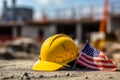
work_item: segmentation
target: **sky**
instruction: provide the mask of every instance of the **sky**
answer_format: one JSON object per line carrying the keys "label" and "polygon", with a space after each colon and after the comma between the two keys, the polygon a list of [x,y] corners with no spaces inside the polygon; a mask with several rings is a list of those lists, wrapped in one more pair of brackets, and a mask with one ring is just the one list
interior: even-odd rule
{"label": "sky", "polygon": [[[97,5],[95,6],[99,5],[103,5],[104,0],[17,0],[17,6],[26,6],[30,7],[34,9],[34,18],[36,19],[40,19],[42,12],[41,14],[41,10],[43,10],[43,9],[48,12],[53,12],[51,11],[59,8],[67,8],[65,9],[69,8],[68,9],[73,7],[77,8],[75,7],[83,6],[88,7],[90,5]],[[3,3],[2,5],[3,0],[0,0],[0,15],[2,11],[2,9]],[[6,0],[8,1],[8,5],[10,8],[11,4],[11,1],[13,0]]]}

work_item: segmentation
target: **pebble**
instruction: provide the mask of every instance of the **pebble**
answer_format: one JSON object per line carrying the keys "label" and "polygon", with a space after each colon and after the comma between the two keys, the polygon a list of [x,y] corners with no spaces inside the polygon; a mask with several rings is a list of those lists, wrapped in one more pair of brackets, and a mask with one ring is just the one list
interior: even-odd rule
{"label": "pebble", "polygon": [[108,76],[109,80],[110,79],[114,78],[112,76]]}
{"label": "pebble", "polygon": [[49,76],[49,78],[52,78],[54,76]]}
{"label": "pebble", "polygon": [[54,75],[54,78],[58,77],[56,76],[58,75]]}
{"label": "pebble", "polygon": [[11,78],[14,78],[14,76],[11,76]]}
{"label": "pebble", "polygon": [[33,78],[35,78],[35,76],[30,77]]}
{"label": "pebble", "polygon": [[9,77],[4,77],[3,80],[6,79],[13,79],[14,77],[15,76],[11,76]]}
{"label": "pebble", "polygon": [[28,73],[25,72],[22,77],[21,80],[30,80],[30,78],[28,74]]}
{"label": "pebble", "polygon": [[70,73],[66,73],[66,76],[69,77],[70,75]]}
{"label": "pebble", "polygon": [[44,76],[42,74],[38,77],[40,78],[44,78]]}
{"label": "pebble", "polygon": [[85,79],[89,79],[89,77],[87,76],[85,76]]}

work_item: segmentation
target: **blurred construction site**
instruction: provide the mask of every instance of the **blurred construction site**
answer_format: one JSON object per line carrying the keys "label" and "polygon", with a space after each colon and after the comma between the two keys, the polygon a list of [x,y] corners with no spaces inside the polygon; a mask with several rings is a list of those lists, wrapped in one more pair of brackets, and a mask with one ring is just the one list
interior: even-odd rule
{"label": "blurred construction site", "polygon": [[39,54],[39,50],[44,40],[49,37],[55,34],[66,34],[72,37],[79,49],[80,50],[87,39],[93,46],[94,46],[100,50],[104,51],[107,54],[111,57],[119,58],[116,60],[120,61],[120,11],[120,1],[118,0],[103,0],[103,4],[94,4],[87,6],[79,6],[68,8],[58,8],[46,10],[45,8],[41,10],[42,15],[41,19],[37,20],[33,19],[34,12],[34,8],[24,6],[20,7],[16,5],[17,0],[11,0],[12,5],[10,8],[7,4],[7,0],[2,0],[2,6],[1,10],[2,10],[0,17],[0,58],[3,59],[26,58],[26,54],[32,56],[28,57],[27,55],[27,58],[31,58],[34,54]]}

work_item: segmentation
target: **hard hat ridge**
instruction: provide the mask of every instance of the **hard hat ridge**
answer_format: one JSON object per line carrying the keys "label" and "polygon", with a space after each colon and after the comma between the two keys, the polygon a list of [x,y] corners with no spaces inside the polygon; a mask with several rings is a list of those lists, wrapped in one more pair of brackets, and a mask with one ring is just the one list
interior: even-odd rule
{"label": "hard hat ridge", "polygon": [[[53,36],[52,36],[45,40],[41,47],[40,54],[40,58],[42,59],[40,59],[33,65],[32,69],[35,70],[51,71],[52,71],[56,70],[65,65],[71,61],[75,60],[78,55],[78,51],[77,47],[71,37],[67,35],[63,34],[57,34]],[[49,65],[49,69],[48,67]]]}

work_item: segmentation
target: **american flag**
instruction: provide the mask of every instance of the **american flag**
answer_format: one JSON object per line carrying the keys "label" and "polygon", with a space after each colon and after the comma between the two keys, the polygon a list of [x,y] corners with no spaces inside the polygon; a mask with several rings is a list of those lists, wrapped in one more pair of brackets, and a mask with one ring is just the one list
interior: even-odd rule
{"label": "american flag", "polygon": [[77,64],[81,65],[89,69],[100,70],[109,70],[107,71],[111,70],[109,71],[114,70],[112,71],[116,70],[117,66],[114,62],[110,59],[101,51],[100,51],[93,47],[87,42],[82,50],[79,55],[79,56],[77,60]]}

